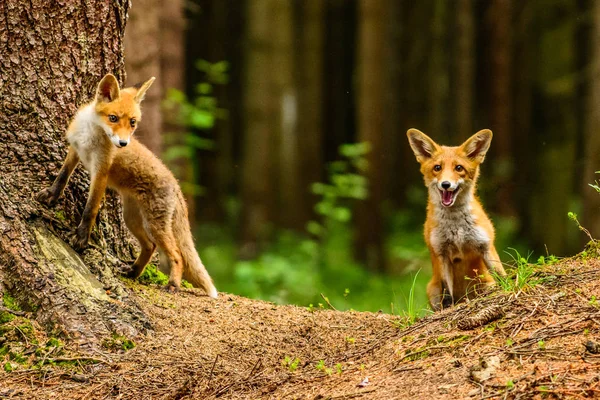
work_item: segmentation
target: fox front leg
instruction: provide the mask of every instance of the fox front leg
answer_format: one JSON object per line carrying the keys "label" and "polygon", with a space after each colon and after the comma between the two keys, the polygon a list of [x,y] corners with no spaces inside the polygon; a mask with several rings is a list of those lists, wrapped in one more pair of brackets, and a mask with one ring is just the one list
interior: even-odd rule
{"label": "fox front leg", "polygon": [[93,175],[88,198],[81,221],[76,231],[76,236],[74,246],[75,250],[82,250],[87,246],[91,232],[92,227],[96,219],[101,203],[103,197],[107,186],[107,182],[108,174],[105,172],[99,172]]}
{"label": "fox front leg", "polygon": [[504,277],[506,273],[503,267],[499,256],[494,246],[492,245],[484,253],[483,260],[488,270],[492,276],[496,275]]}
{"label": "fox front leg", "polygon": [[64,163],[57,177],[51,186],[42,190],[36,195],[36,199],[40,202],[50,206],[56,203],[56,202],[64,190],[72,173],[79,162],[79,157],[76,152],[72,147],[69,147],[68,153]]}

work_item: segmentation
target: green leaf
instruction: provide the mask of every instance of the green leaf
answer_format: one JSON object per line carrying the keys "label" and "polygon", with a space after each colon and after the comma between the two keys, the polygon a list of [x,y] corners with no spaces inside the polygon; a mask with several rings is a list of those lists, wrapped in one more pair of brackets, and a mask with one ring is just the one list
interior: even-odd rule
{"label": "green leaf", "polygon": [[342,207],[336,207],[332,212],[332,213],[331,217],[340,222],[348,222],[351,218],[351,213],[350,209]]}
{"label": "green leaf", "polygon": [[318,236],[322,233],[323,229],[323,228],[318,222],[314,221],[309,221],[306,226],[306,230],[310,233],[316,236]]}

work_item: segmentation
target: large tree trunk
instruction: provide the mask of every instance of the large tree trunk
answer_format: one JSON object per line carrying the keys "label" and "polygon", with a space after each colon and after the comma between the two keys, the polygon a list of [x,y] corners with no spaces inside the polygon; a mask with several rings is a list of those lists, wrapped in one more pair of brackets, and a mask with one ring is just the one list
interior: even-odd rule
{"label": "large tree trunk", "polygon": [[[154,86],[146,95],[143,108],[143,123],[136,132],[140,141],[156,154],[160,155],[161,145],[161,132],[162,128],[161,107],[163,80],[161,74],[161,50],[159,38],[164,37],[165,32],[159,24],[162,12],[160,0],[135,0],[130,10],[128,23],[124,41],[125,55],[125,68],[127,76],[126,85],[130,86],[143,82],[153,76],[157,78],[159,84]],[[176,1],[168,1],[164,4],[172,4]],[[176,61],[172,61],[173,65],[177,65]]]}
{"label": "large tree trunk", "polygon": [[131,249],[121,216],[119,201],[113,194],[108,193],[92,238],[93,245],[80,256],[66,244],[70,231],[77,226],[87,197],[88,178],[81,168],[74,174],[66,191],[55,208],[49,209],[33,200],[36,192],[48,186],[56,175],[66,154],[65,130],[77,107],[90,99],[97,83],[105,73],[112,72],[122,81],[123,75],[122,42],[129,2],[125,0],[89,2],[73,1],[61,6],[58,2],[8,0],[0,3],[0,135],[0,290],[9,292],[45,326],[65,333],[85,347],[97,344],[99,338],[112,332],[133,336],[144,330],[148,322],[116,277],[123,260],[132,259]]}

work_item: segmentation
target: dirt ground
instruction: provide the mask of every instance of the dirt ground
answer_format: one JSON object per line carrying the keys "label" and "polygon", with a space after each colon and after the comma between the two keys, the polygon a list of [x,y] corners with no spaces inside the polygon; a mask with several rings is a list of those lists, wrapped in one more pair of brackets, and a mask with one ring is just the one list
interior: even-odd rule
{"label": "dirt ground", "polygon": [[600,398],[600,303],[600,259],[578,257],[544,267],[535,275],[544,282],[525,289],[508,292],[497,290],[489,295],[426,317],[407,327],[403,318],[386,314],[336,311],[284,306],[223,294],[215,301],[190,288],[173,296],[153,287],[131,284],[137,300],[153,322],[154,333],[136,340],[134,349],[124,351],[126,340],[118,337],[107,343],[107,349],[92,355],[82,356],[68,346],[42,351],[27,351],[31,346],[41,348],[44,337],[20,343],[25,353],[54,362],[41,361],[41,367],[17,367],[11,372],[0,372],[0,398],[63,399],[356,399],[561,398]]}

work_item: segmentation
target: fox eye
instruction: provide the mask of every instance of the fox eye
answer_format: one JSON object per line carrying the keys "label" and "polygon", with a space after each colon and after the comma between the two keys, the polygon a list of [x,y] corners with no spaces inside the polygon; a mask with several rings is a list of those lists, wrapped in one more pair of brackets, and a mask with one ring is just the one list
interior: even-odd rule
{"label": "fox eye", "polygon": [[463,171],[464,169],[465,168],[461,165],[457,165],[455,168],[456,171],[459,172]]}
{"label": "fox eye", "polygon": [[131,118],[130,121],[130,125],[131,127],[135,127],[136,123],[136,119],[135,118]]}
{"label": "fox eye", "polygon": [[438,172],[442,170],[442,166],[440,165],[435,165],[434,167],[434,171]]}
{"label": "fox eye", "polygon": [[115,123],[117,122],[119,118],[115,115],[112,115],[112,114],[108,116],[108,118],[111,123]]}

